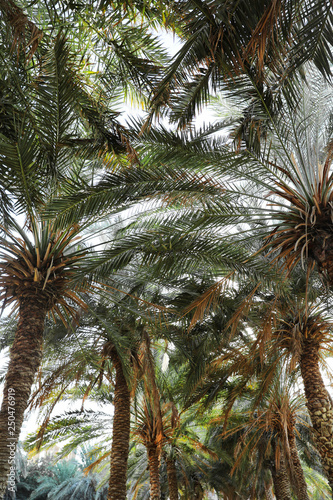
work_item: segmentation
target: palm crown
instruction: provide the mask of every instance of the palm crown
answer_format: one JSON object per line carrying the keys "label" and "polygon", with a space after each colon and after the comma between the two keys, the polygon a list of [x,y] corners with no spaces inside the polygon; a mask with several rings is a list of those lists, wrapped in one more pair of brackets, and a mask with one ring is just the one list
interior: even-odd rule
{"label": "palm crown", "polygon": [[1,237],[2,255],[1,271],[2,269],[1,286],[3,293],[1,297],[4,302],[4,306],[16,301],[16,307],[26,298],[33,296],[47,307],[52,314],[56,313],[65,321],[64,315],[59,308],[60,306],[65,314],[72,316],[76,314],[71,303],[81,307],[86,306],[74,289],[84,291],[85,286],[81,284],[75,287],[72,277],[77,278],[77,273],[79,262],[85,255],[85,251],[76,249],[73,245],[73,240],[76,240],[80,230],[77,226],[68,231],[52,231],[52,223],[34,221],[32,233],[34,241],[32,242],[29,237],[19,226],[15,225],[18,235],[14,234],[7,229],[3,229],[8,238]]}

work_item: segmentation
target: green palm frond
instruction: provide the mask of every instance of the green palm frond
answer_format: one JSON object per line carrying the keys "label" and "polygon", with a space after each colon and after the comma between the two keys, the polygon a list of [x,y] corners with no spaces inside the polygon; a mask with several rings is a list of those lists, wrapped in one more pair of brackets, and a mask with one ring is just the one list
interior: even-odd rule
{"label": "green palm frond", "polygon": [[[331,50],[329,45],[332,34],[332,9],[330,3],[305,1],[296,2],[258,2],[250,8],[247,2],[240,2],[235,6],[227,2],[180,2],[176,8],[183,16],[183,28],[184,44],[170,65],[164,78],[153,97],[153,108],[158,111],[167,103],[170,104],[172,117],[182,126],[192,120],[204,103],[209,102],[209,93],[223,87],[226,79],[233,85],[240,74],[246,74],[257,85],[262,86],[263,81],[270,92],[285,86],[292,88],[291,80],[296,77],[295,71],[307,61],[313,60],[319,69],[326,77],[330,75]],[[180,104],[177,98],[181,95]]]}
{"label": "green palm frond", "polygon": [[330,499],[331,493],[330,489],[324,477],[313,468],[304,465],[304,471],[308,486],[309,491],[313,499],[314,500],[326,499]]}
{"label": "green palm frond", "polygon": [[[47,449],[53,446],[57,443],[60,443],[69,438],[72,438],[70,443],[67,443],[60,453],[61,457],[66,457],[70,452],[91,439],[105,438],[105,429],[111,427],[110,414],[98,411],[98,419],[94,410],[84,410],[83,412],[79,411],[69,411],[55,417],[48,423],[47,429],[43,436],[43,449]],[[25,441],[24,448],[30,452],[39,451],[39,438],[37,433],[28,436]]]}
{"label": "green palm frond", "polygon": [[224,190],[223,185],[209,175],[197,174],[185,168],[176,170],[164,164],[151,166],[141,165],[122,168],[118,168],[112,172],[106,172],[98,184],[90,187],[77,185],[70,183],[65,187],[67,193],[66,197],[53,200],[44,213],[46,217],[57,217],[60,224],[93,216],[98,220],[106,216],[110,213],[126,209],[143,201],[159,203],[165,206],[169,206],[183,202],[189,204],[202,200],[210,194],[221,194]]}

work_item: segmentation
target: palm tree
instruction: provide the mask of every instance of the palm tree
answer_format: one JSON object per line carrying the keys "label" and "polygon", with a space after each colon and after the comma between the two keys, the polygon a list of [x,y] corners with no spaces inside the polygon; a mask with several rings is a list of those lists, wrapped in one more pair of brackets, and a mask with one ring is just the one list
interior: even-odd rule
{"label": "palm tree", "polygon": [[[123,345],[121,347],[110,340],[104,344],[102,354],[102,361],[109,358],[116,373],[115,377],[114,396],[113,400],[114,410],[112,434],[111,463],[108,496],[108,500],[118,500],[126,498],[127,463],[128,459],[130,436],[130,408],[132,395],[135,389],[136,379],[135,372],[138,372],[139,363],[138,358],[138,351],[140,342],[139,337],[142,329],[132,316],[125,322],[125,316],[120,314],[118,309],[118,317],[113,321],[118,328],[120,341]],[[127,352],[127,361],[124,357],[124,343],[128,343]],[[124,370],[124,365],[129,363],[133,368]],[[132,371],[130,384],[128,381],[129,371]]]}
{"label": "palm tree", "polygon": [[307,304],[300,301],[281,308],[279,312],[282,315],[277,317],[278,322],[273,331],[273,337],[270,349],[279,349],[280,355],[290,356],[290,367],[295,366],[295,361],[299,363],[300,370],[304,386],[306,401],[314,430],[314,438],[321,457],[323,467],[331,487],[333,486],[332,479],[332,471],[330,457],[332,453],[330,428],[332,405],[332,401],[321,375],[319,368],[324,349],[330,351],[330,346],[332,331],[331,321],[325,317],[317,304]]}
{"label": "palm tree", "polygon": [[[226,381],[227,374],[241,377],[237,383],[238,390],[232,385],[230,389],[230,399],[227,405],[227,415],[239,394],[246,390],[247,384],[253,384],[253,378],[260,374],[263,390],[270,390],[279,364],[283,362],[289,378],[298,369],[304,384],[306,403],[311,419],[314,431],[314,441],[319,453],[325,474],[331,485],[330,459],[331,439],[327,434],[327,423],[330,419],[331,399],[320,374],[319,361],[324,362],[323,352],[330,351],[332,328],[331,321],[324,314],[318,303],[318,296],[313,288],[313,301],[311,305],[308,298],[297,296],[302,286],[301,280],[297,279],[287,296],[277,296],[273,294],[262,303],[259,314],[262,324],[254,329],[254,337],[247,340],[242,349],[235,337],[235,348],[231,342],[228,346],[221,345],[216,351],[217,355],[213,362],[211,358],[206,361],[208,367],[207,378],[198,392],[204,394],[209,391],[214,395],[218,391],[227,390]],[[296,424],[291,414],[287,430],[289,453],[296,484],[300,495],[306,498],[303,474],[297,457],[294,432],[291,427]],[[252,317],[257,323],[258,319],[253,304]],[[317,385],[312,386],[312,377],[315,372]],[[272,400],[274,404],[278,399],[276,394]],[[220,374],[221,383],[215,378]],[[309,351],[317,355],[309,355]],[[242,335],[242,342],[246,338]],[[211,397],[206,399],[210,403]],[[209,369],[209,360],[212,365]]]}
{"label": "palm tree", "polygon": [[[260,0],[251,6],[245,1],[241,1],[234,5],[227,1],[217,2],[201,1],[178,2],[173,7],[182,21],[180,35],[185,41],[168,68],[162,81],[153,94],[152,106],[154,111],[159,111],[166,104],[170,105],[172,119],[182,126],[191,121],[194,117],[210,99],[209,93],[221,90],[227,80],[228,85],[238,80],[238,95],[244,94],[242,78],[238,79],[239,75],[247,75],[255,85],[261,88],[265,104],[272,110],[279,110],[280,92],[287,88],[291,96],[294,87],[292,81],[296,71],[304,62],[312,60],[324,75],[329,76],[331,72],[330,66],[332,58],[329,46],[333,23],[332,7],[330,2],[313,2],[306,0],[296,2],[288,1],[269,2]],[[252,110],[249,106],[247,122],[253,125],[253,132],[258,123],[251,114]]]}
{"label": "palm tree", "polygon": [[[74,460],[61,460],[49,468],[49,475],[45,476],[40,476],[37,480],[39,484],[30,495],[31,500],[39,500],[47,497],[51,499],[65,498],[88,500],[101,500],[103,497],[106,498],[105,493],[102,497],[101,491],[96,491],[96,479],[93,475],[83,476],[82,471],[85,464],[79,464]],[[80,455],[84,457],[83,453]]]}
{"label": "palm tree", "polygon": [[[67,394],[75,399],[95,398],[100,391],[101,397],[110,400],[114,406],[112,433],[111,458],[108,498],[119,500],[126,497],[127,461],[129,451],[130,429],[130,407],[138,381],[142,376],[142,362],[145,358],[145,350],[140,347],[145,336],[143,322],[135,316],[140,313],[135,302],[129,295],[118,299],[114,294],[113,300],[118,302],[111,306],[102,299],[98,304],[90,302],[90,313],[80,317],[80,326],[76,328],[75,337],[79,339],[80,351],[73,350],[72,339],[74,334],[69,334],[66,347],[65,338],[62,343],[62,362],[54,368],[54,357],[59,358],[59,346],[56,352],[51,351],[50,364],[50,371],[45,367],[46,376],[40,388],[34,394],[34,404],[46,406],[44,420],[37,435],[29,438],[29,446],[37,450],[42,446],[48,446],[58,440],[57,432],[62,428],[60,439],[64,439],[64,434],[71,437],[74,444],[67,446],[64,450],[69,451],[78,444],[80,439],[77,435],[77,427],[74,427],[74,435],[71,434],[71,429],[74,424],[75,414],[63,418],[59,417],[50,420],[50,416],[62,395]],[[105,452],[105,442],[102,446],[102,459],[107,458],[111,452]],[[80,390],[73,393],[73,385],[80,380]],[[82,425],[87,427],[89,415],[82,419]],[[90,438],[85,432],[80,442]],[[90,468],[97,466],[101,460],[97,460]],[[77,425],[81,421],[78,414]],[[111,393],[107,398],[104,392]],[[101,383],[104,377],[107,383]],[[110,392],[110,384],[114,386]],[[91,434],[95,435],[94,431],[90,430]]]}
{"label": "palm tree", "polygon": [[7,483],[7,475],[10,469],[9,460],[10,450],[9,443],[15,450],[35,375],[41,363],[44,327],[47,314],[57,315],[65,321],[70,317],[75,317],[76,313],[74,306],[84,309],[85,305],[79,294],[88,288],[86,284],[75,282],[80,260],[84,255],[84,250],[76,250],[72,243],[79,232],[79,227],[74,228],[70,231],[55,231],[49,223],[42,223],[32,220],[32,240],[16,225],[17,236],[8,230],[5,231],[7,238],[1,238],[2,254],[2,268],[1,287],[4,304],[14,303],[18,309],[19,319],[13,344],[10,353],[10,361],[5,381],[4,394],[0,414],[1,445],[0,462],[1,491],[2,495]]}
{"label": "palm tree", "polygon": [[[37,62],[45,47],[60,30],[66,31],[66,38],[73,51],[80,53],[83,62],[89,70],[90,78],[104,84],[104,95],[115,102],[119,96],[118,104],[125,100],[135,102],[141,106],[147,102],[148,95],[168,58],[158,39],[151,31],[150,26],[167,25],[166,17],[172,22],[166,7],[158,2],[143,7],[139,2],[129,2],[125,0],[116,4],[102,3],[97,10],[94,0],[89,0],[83,4],[68,2],[64,4],[49,1],[32,3],[24,1],[19,4],[14,0],[8,2],[2,1],[0,5],[2,16],[3,32],[10,40],[11,48],[17,47],[17,54],[24,62],[34,57]],[[100,122],[91,123],[98,127],[107,121],[100,116]],[[106,134],[111,131],[105,129]]]}
{"label": "palm tree", "polygon": [[140,402],[136,407],[136,425],[133,433],[137,438],[146,448],[148,461],[150,480],[150,497],[155,500],[159,500],[161,495],[159,472],[161,454],[163,445],[166,439],[168,429],[164,417],[168,409],[166,405],[161,405],[161,399],[156,380],[155,365],[152,351],[151,350],[151,340],[147,330],[144,330],[143,339],[140,351],[140,361],[144,376],[142,380],[142,390]]}
{"label": "palm tree", "polygon": [[110,474],[109,489],[109,493],[108,498],[112,500],[118,498],[126,498],[126,491],[127,465],[130,435],[130,401],[131,403],[130,391],[124,375],[120,359],[113,345],[106,347],[106,352],[112,361],[116,371],[116,375],[114,397],[114,412]]}
{"label": "palm tree", "polygon": [[[19,435],[33,380],[41,362],[44,325],[47,314],[60,317],[64,322],[78,314],[74,307],[83,309],[85,305],[79,294],[88,289],[88,283],[78,277],[81,262],[88,257],[82,247],[76,248],[75,240],[85,226],[78,227],[78,217],[73,225],[62,226],[60,222],[43,222],[41,218],[42,204],[61,188],[75,185],[78,180],[84,182],[84,168],[88,159],[94,158],[94,163],[103,162],[110,153],[127,151],[119,131],[124,131],[99,95],[88,91],[76,54],[71,53],[63,35],[58,35],[53,43],[46,49],[42,59],[42,71],[38,74],[32,70],[33,77],[29,86],[31,100],[27,104],[25,115],[10,123],[17,125],[5,136],[1,136],[2,151],[1,164],[11,174],[14,214],[25,212],[27,230],[22,230],[18,223],[10,219],[11,229],[2,226],[1,246],[2,250],[1,297],[5,306],[13,303],[19,312],[19,321],[11,351],[11,358],[5,383],[4,396],[0,417],[1,440],[2,446],[0,454],[0,495],[4,490],[9,469],[8,459],[10,450],[6,444],[12,443],[14,450]],[[15,420],[15,425],[8,425]]]}
{"label": "palm tree", "polygon": [[[224,415],[227,422],[232,406],[240,406],[240,416],[244,416],[244,408],[239,401],[242,395],[250,401],[254,427],[258,425],[261,431],[249,438],[249,443],[260,443],[267,432],[272,440],[278,437],[276,456],[285,453],[282,469],[275,464],[274,453],[268,468],[268,462],[263,465],[274,474],[274,480],[280,480],[288,486],[289,480],[287,472],[289,469],[294,491],[301,498],[307,498],[306,486],[297,451],[295,435],[295,412],[304,402],[292,398],[291,386],[282,387],[282,379],[286,378],[285,367],[290,366],[287,374],[294,373],[302,350],[301,341],[296,340],[299,329],[295,322],[287,326],[288,310],[294,302],[305,305],[304,298],[299,297],[298,302],[296,293],[300,294],[302,283],[298,272],[294,274],[295,282],[288,295],[277,295],[271,291],[264,294],[258,293],[252,305],[251,311],[244,314],[244,297],[248,297],[249,286],[247,282],[237,284],[236,290],[228,290],[215,304],[215,311],[205,315],[204,319],[193,326],[190,333],[178,341],[179,352],[175,354],[177,367],[184,362],[181,355],[185,352],[190,360],[185,363],[185,380],[183,390],[187,397],[188,403],[199,402],[204,408],[217,405],[215,421],[219,419],[219,408],[225,407]],[[325,349],[330,337],[329,331],[321,328],[324,324],[322,319],[320,324],[318,313],[316,326],[318,330],[307,330],[308,339],[321,336],[321,346]],[[179,295],[176,300],[183,307],[199,293],[200,287],[193,283],[192,288],[187,284],[187,292]],[[265,447],[261,449],[256,470],[263,466],[260,461],[266,453],[271,457],[268,448],[274,445],[266,439]],[[318,301],[318,291],[308,283],[308,287],[314,301]],[[287,365],[280,366],[286,355],[290,357]],[[297,325],[304,324],[304,320],[299,317]],[[258,385],[258,393],[249,388]],[[245,468],[248,468],[249,456],[245,460]],[[307,310],[312,317],[310,303]],[[245,426],[251,431],[251,426],[248,422]],[[273,418],[269,424],[265,417]],[[276,306],[281,302],[281,310]],[[248,446],[244,444],[244,454]],[[240,477],[244,477],[241,470]]]}
{"label": "palm tree", "polygon": [[[284,380],[284,374],[280,372],[275,380],[270,385],[269,389],[260,402],[256,411],[252,411],[248,422],[244,424],[244,434],[240,440],[242,447],[238,447],[238,456],[234,467],[238,466],[243,454],[254,451],[255,446],[258,446],[259,455],[257,469],[262,459],[264,467],[268,463],[273,477],[274,489],[277,498],[291,498],[291,486],[299,500],[309,500],[307,488],[296,444],[296,421],[306,425],[306,420],[302,414],[304,410],[304,399],[292,394],[294,382],[291,377],[288,381]],[[253,394],[253,402],[257,399]]]}
{"label": "palm tree", "polygon": [[[185,207],[179,208],[179,214],[162,215],[161,222],[157,227],[158,216],[153,217],[149,235],[149,220],[130,228],[130,236],[134,242],[136,230],[144,244],[136,250],[142,252],[144,261],[154,263],[156,272],[170,272],[169,276],[195,274],[205,259],[206,271],[216,275],[229,277],[226,267],[249,274],[250,265],[254,265],[253,288],[249,292],[242,315],[247,313],[251,299],[259,289],[264,290],[264,273],[272,272],[276,263],[283,278],[278,294],[288,285],[289,273],[299,265],[307,268],[307,280],[316,267],[325,283],[331,285],[333,279],[331,245],[332,236],[331,205],[333,199],[331,166],[332,152],[331,88],[311,69],[312,82],[304,90],[296,110],[285,95],[283,117],[279,120],[273,119],[259,90],[249,82],[253,103],[269,125],[266,142],[258,152],[242,144],[238,150],[215,137],[210,140],[207,136],[210,131],[194,133],[192,139],[181,135],[167,148],[167,137],[173,136],[161,130],[159,137],[154,130],[150,142],[155,144],[154,161],[172,165],[191,164],[194,171],[201,163],[201,172],[224,176],[225,190],[217,201],[215,195],[206,197],[206,207],[196,204],[196,213]],[[317,334],[308,334],[312,329],[311,324],[304,320],[301,325],[308,325],[303,332],[300,355],[309,407],[316,432],[320,432],[319,413],[331,415],[331,405],[318,369],[318,353],[320,341],[315,339]],[[195,319],[202,317],[202,313],[214,303],[214,297],[227,288],[227,278],[221,279],[194,303],[200,312]],[[314,407],[310,408],[310,401],[316,393],[309,388],[315,388],[319,395],[315,405],[319,405],[316,417]],[[318,318],[318,329],[325,338],[328,331],[327,325]],[[318,445],[322,450],[322,459],[325,463],[324,448]],[[224,257],[233,254],[228,263]],[[323,442],[330,438],[321,434]],[[234,232],[237,221],[240,231]],[[296,313],[294,325],[299,324]],[[324,468],[330,468],[328,460]],[[307,308],[305,300],[303,310]],[[328,477],[333,473],[327,471]]]}
{"label": "palm tree", "polygon": [[[171,500],[177,500],[181,498],[201,498],[209,487],[210,460],[216,459],[216,454],[207,446],[203,443],[206,421],[198,416],[195,408],[184,408],[182,389],[184,382],[184,371],[177,361],[171,363],[173,356],[177,357],[176,352],[168,351],[170,356],[170,363],[165,363],[165,349],[157,341],[151,350],[154,355],[155,373],[155,385],[148,366],[143,377],[142,393],[138,393],[135,404],[136,425],[133,432],[133,439],[135,443],[135,456],[130,460],[134,469],[133,460],[140,462],[135,469],[128,472],[131,479],[131,492],[135,495],[140,493],[140,498],[145,496],[147,489],[147,478],[144,470],[148,465],[149,470],[151,495],[156,494],[152,487],[152,483],[156,484],[159,478],[160,495],[168,495]],[[181,335],[180,330],[173,325],[166,337],[176,340],[176,335]],[[140,443],[147,449],[147,458],[145,462],[142,457]],[[152,475],[152,467],[155,475]]]}

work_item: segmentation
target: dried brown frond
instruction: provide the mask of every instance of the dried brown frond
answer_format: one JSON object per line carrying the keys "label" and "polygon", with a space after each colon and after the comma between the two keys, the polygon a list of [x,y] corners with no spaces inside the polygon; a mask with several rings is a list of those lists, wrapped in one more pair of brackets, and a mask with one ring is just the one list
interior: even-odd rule
{"label": "dried brown frond", "polygon": [[228,280],[235,274],[234,271],[215,283],[199,297],[188,306],[184,311],[184,315],[185,315],[194,310],[194,313],[191,322],[189,326],[189,330],[193,328],[193,327],[197,322],[202,320],[205,314],[208,310],[216,305],[222,293],[227,290],[228,284]]}
{"label": "dried brown frond", "polygon": [[19,53],[20,48],[27,54],[27,60],[30,61],[36,51],[44,33],[33,23],[23,11],[13,0],[0,0],[0,9],[10,26],[13,34],[13,50],[16,46]]}
{"label": "dried brown frond", "polygon": [[279,36],[277,32],[281,21],[283,4],[284,4],[284,0],[274,0],[268,4],[266,9],[253,32],[250,40],[244,50],[243,55],[243,59],[252,61],[256,58],[258,65],[258,71],[261,75],[267,58],[268,46],[272,48],[278,56],[277,61],[282,57],[281,49],[281,45],[278,40]]}
{"label": "dried brown frond", "polygon": [[111,450],[101,456],[97,459],[91,464],[84,469],[84,474],[87,475],[96,468],[106,459],[111,455]]}
{"label": "dried brown frond", "polygon": [[232,338],[236,332],[237,328],[239,327],[239,323],[241,319],[248,316],[248,313],[253,303],[253,299],[255,294],[262,285],[259,281],[256,286],[254,286],[250,293],[242,301],[239,307],[234,314],[227,324],[226,328],[232,327],[231,328],[230,338]]}

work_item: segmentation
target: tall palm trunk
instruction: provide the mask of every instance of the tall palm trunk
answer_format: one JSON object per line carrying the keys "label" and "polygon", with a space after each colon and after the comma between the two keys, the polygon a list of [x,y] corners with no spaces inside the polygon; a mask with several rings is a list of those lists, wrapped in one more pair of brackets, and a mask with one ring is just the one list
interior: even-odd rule
{"label": "tall palm trunk", "polygon": [[167,469],[167,473],[169,490],[169,494],[170,500],[177,500],[179,499],[178,492],[177,473],[175,465],[175,461],[174,458],[166,458]]}
{"label": "tall palm trunk", "polygon": [[286,467],[285,459],[281,454],[280,459],[279,467],[274,463],[271,468],[272,475],[274,487],[274,492],[277,500],[292,500],[290,485],[290,483]]}
{"label": "tall palm trunk", "polygon": [[148,457],[149,468],[150,478],[150,500],[160,500],[160,493],[159,470],[159,455],[158,448],[156,444],[152,443],[153,444],[148,445],[147,449]]}
{"label": "tall palm trunk", "polygon": [[307,403],[306,404],[309,411],[314,431],[314,436],[321,459],[322,465],[330,486],[333,492],[333,406],[331,398],[326,389],[319,369],[319,343],[310,338],[304,339],[300,363],[301,370]]}
{"label": "tall palm trunk", "polygon": [[25,411],[27,407],[31,390],[35,375],[41,363],[44,325],[47,309],[46,303],[38,300],[38,294],[24,298],[20,301],[19,320],[14,342],[11,349],[9,365],[5,381],[3,400],[0,413],[0,498],[2,498],[6,488],[9,473],[11,478],[14,474],[11,465],[22,426]]}
{"label": "tall palm trunk", "polygon": [[200,482],[196,476],[194,479],[194,493],[193,500],[203,500],[204,498],[204,490]]}
{"label": "tall palm trunk", "polygon": [[110,354],[116,371],[116,376],[114,396],[114,409],[113,428],[110,476],[108,494],[108,500],[126,500],[126,494],[127,466],[129,450],[130,428],[130,392],[124,374],[120,360],[114,348]]}
{"label": "tall palm trunk", "polygon": [[265,496],[266,500],[275,500],[275,497],[272,491],[272,489],[271,484],[270,484],[265,481],[264,485],[265,491]]}
{"label": "tall palm trunk", "polygon": [[291,462],[293,471],[293,479],[294,479],[293,483],[296,495],[298,500],[309,500],[306,483],[298,452],[296,442],[295,434],[292,431],[288,436],[289,445]]}

